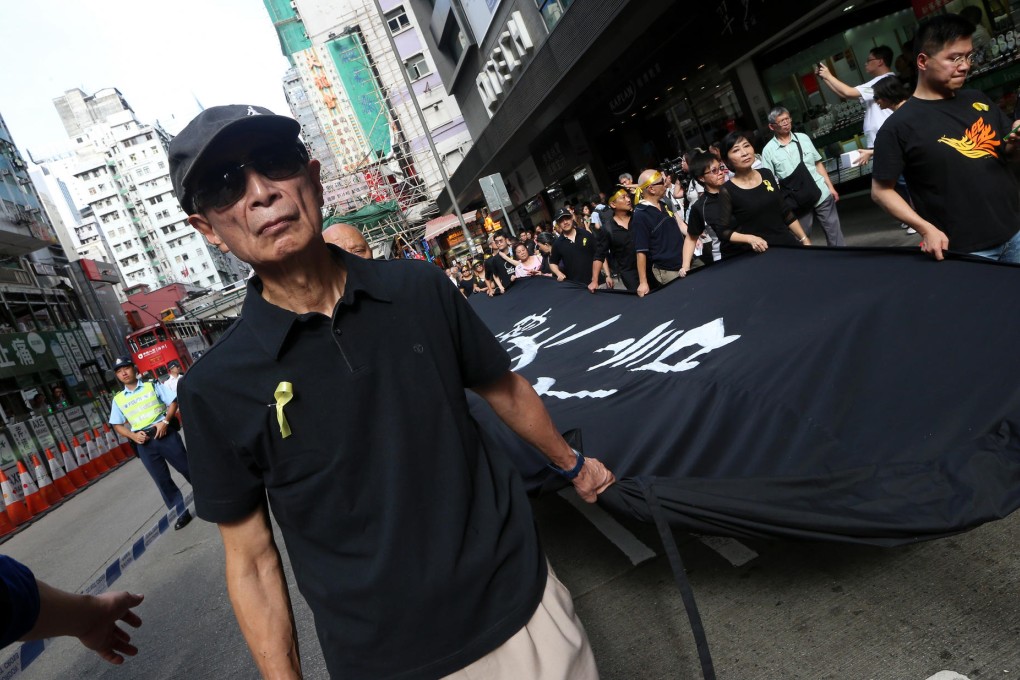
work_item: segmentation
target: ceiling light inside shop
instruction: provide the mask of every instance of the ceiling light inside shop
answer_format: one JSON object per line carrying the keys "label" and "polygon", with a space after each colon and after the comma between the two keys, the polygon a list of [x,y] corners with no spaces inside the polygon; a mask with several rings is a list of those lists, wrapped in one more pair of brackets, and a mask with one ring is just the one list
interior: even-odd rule
{"label": "ceiling light inside shop", "polygon": [[704,68],[705,66],[705,64],[700,64],[698,68],[699,70]]}
{"label": "ceiling light inside shop", "polygon": [[845,12],[851,11],[854,7],[852,4],[845,7],[844,7],[842,11]]}

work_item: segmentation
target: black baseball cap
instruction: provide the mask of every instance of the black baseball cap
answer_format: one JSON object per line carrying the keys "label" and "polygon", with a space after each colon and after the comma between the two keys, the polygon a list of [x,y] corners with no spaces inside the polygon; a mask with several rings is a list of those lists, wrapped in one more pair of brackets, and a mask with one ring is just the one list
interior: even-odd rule
{"label": "black baseball cap", "polygon": [[186,213],[195,213],[191,196],[187,194],[188,183],[201,167],[203,157],[217,139],[226,132],[244,128],[254,129],[258,128],[297,141],[300,130],[299,122],[289,117],[277,115],[263,107],[248,105],[226,105],[207,108],[193,119],[171,142],[169,150],[170,173],[175,193]]}
{"label": "black baseball cap", "polygon": [[566,218],[572,218],[573,214],[568,210],[566,208],[562,208],[556,215],[553,222],[557,223]]}
{"label": "black baseball cap", "polygon": [[119,370],[121,368],[128,366],[134,367],[135,366],[132,358],[128,356],[123,356],[116,358],[113,367],[113,371]]}

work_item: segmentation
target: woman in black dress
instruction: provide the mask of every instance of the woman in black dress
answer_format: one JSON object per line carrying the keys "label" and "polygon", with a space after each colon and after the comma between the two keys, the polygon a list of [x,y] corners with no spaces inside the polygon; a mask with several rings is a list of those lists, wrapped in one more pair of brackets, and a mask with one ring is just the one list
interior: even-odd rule
{"label": "woman in black dress", "polygon": [[727,167],[735,175],[723,187],[729,198],[730,211],[728,226],[717,231],[720,240],[734,244],[744,244],[757,252],[763,252],[771,245],[795,246],[811,244],[795,216],[784,205],[778,181],[770,171],[764,168],[754,169],[755,157],[754,149],[744,133],[731,132],[720,143],[720,150]]}

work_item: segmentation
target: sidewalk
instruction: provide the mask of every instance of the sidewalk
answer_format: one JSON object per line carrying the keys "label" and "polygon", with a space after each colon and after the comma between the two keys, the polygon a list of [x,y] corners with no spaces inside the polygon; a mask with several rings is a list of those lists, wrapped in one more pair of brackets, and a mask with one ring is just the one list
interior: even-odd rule
{"label": "sidewalk", "polygon": [[[899,227],[899,223],[873,203],[868,192],[844,195],[836,205],[847,246],[866,247],[918,247],[921,240],[919,234],[908,235],[905,229]],[[813,231],[813,239],[816,245],[824,245],[824,235],[821,229],[816,225]]]}

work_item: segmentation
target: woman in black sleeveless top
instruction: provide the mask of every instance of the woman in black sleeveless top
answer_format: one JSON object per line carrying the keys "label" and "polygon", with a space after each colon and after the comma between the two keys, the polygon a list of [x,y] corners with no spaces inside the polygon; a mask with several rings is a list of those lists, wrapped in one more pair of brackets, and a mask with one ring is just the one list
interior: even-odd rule
{"label": "woman in black sleeveless top", "polygon": [[770,245],[796,246],[801,245],[810,245],[810,241],[794,215],[784,205],[778,181],[770,171],[764,168],[754,170],[755,155],[753,147],[743,133],[734,132],[727,135],[720,144],[720,150],[728,168],[736,174],[722,188],[728,194],[730,210],[728,225],[718,232],[720,240],[745,244],[758,252],[763,252]]}

